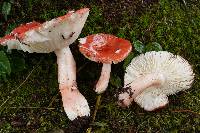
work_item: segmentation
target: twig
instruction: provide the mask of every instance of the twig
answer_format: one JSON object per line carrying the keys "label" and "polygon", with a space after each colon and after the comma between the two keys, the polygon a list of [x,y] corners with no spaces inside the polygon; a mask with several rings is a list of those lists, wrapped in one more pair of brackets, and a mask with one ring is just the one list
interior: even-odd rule
{"label": "twig", "polygon": [[[101,94],[97,96],[96,105],[95,103],[95,108],[92,118],[92,123],[94,123],[98,109],[100,105],[101,101]],[[91,133],[92,129],[91,125],[87,130],[86,133]]]}
{"label": "twig", "polygon": [[42,107],[8,107],[6,108],[17,109],[42,109],[53,110],[57,108]]}
{"label": "twig", "polygon": [[58,95],[58,93],[54,96],[53,97],[50,103],[49,102],[48,108],[52,106],[53,102],[54,102]]}
{"label": "twig", "polygon": [[35,66],[27,76],[25,79],[15,90],[11,91],[11,95],[12,94],[20,88],[28,79],[31,75],[35,69]]}
{"label": "twig", "polygon": [[86,62],[86,63],[79,67],[77,71],[77,73],[81,71],[88,63],[89,65],[89,62]]}
{"label": "twig", "polygon": [[8,101],[10,97],[9,97],[1,104],[0,108]]}
{"label": "twig", "polygon": [[187,6],[186,1],[184,0],[182,0],[185,6]]}
{"label": "twig", "polygon": [[92,120],[92,122],[94,122],[96,117],[97,112],[101,102],[101,94],[97,96],[97,99],[94,112]]}
{"label": "twig", "polygon": [[[32,70],[28,75],[26,78],[15,90],[11,91],[11,95],[12,94],[18,90],[27,80],[30,76],[35,68],[33,69]],[[11,97],[12,96],[8,96],[8,98],[1,104],[0,108],[0,110],[2,106],[7,103],[7,102]]]}
{"label": "twig", "polygon": [[131,113],[130,111],[124,118],[121,118],[123,119],[118,122],[120,122],[127,118]]}
{"label": "twig", "polygon": [[[35,68],[34,66],[33,68],[29,74],[27,76],[23,82],[14,90],[10,92],[12,94],[18,90],[28,79],[31,75],[35,69],[41,61],[41,60],[36,64]],[[12,96],[8,96],[8,98],[0,105],[0,109],[1,109],[3,105],[7,103],[7,102],[11,97]]]}
{"label": "twig", "polygon": [[184,113],[190,113],[198,115],[200,115],[200,113],[199,112],[195,112],[190,110],[172,110],[172,112],[182,113],[186,112]]}

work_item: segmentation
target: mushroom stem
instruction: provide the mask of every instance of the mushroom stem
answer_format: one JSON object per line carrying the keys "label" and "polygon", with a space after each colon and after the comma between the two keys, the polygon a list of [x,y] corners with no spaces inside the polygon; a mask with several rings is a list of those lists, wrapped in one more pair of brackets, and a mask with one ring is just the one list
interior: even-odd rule
{"label": "mushroom stem", "polygon": [[58,71],[58,81],[60,85],[65,84],[69,88],[74,84],[76,84],[76,64],[72,54],[69,47],[64,48],[59,50],[56,50],[55,53],[57,57]]}
{"label": "mushroom stem", "polygon": [[89,114],[90,110],[87,102],[85,98],[79,91],[77,88],[76,79],[76,64],[72,54],[69,47],[64,48],[59,50],[56,50],[55,53],[57,57],[58,71],[58,75],[59,89],[61,93],[62,97],[63,105],[65,111],[67,115],[70,120],[73,120],[79,116],[89,116]]}
{"label": "mushroom stem", "polygon": [[110,77],[111,68],[111,64],[108,64],[104,63],[102,67],[101,75],[96,85],[96,87],[95,91],[99,94],[105,91],[108,85]]}
{"label": "mushroom stem", "polygon": [[119,95],[118,100],[119,100],[118,104],[121,106],[129,106],[133,100],[134,99],[141,93],[146,89],[153,86],[157,86],[158,87],[164,84],[165,82],[165,78],[163,74],[157,73],[150,73],[152,74],[147,74],[143,76],[139,77],[135,80],[129,84],[124,87]]}

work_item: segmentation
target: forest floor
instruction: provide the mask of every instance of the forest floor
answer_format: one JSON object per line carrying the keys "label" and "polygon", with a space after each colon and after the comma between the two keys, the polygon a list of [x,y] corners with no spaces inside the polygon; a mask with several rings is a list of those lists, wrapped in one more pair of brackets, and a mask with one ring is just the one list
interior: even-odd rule
{"label": "forest floor", "polygon": [[[28,0],[17,0],[11,1],[11,11],[6,21],[1,13],[0,15],[0,36],[3,36],[18,25],[33,21],[43,22],[62,15],[72,9],[76,10],[83,7],[90,7],[90,14],[79,38],[90,34],[101,33],[108,33],[130,40],[134,46],[134,41],[140,41],[146,46],[150,47],[155,42],[159,43],[164,50],[180,55],[190,62],[194,70],[195,76],[195,80],[193,86],[188,90],[169,97],[169,104],[161,110],[150,112],[145,111],[134,102],[128,109],[117,106],[115,95],[119,88],[123,86],[124,71],[131,59],[140,53],[133,49],[133,50],[126,60],[118,64],[112,66],[112,72],[109,86],[106,92],[102,94],[101,103],[94,123],[87,124],[92,126],[92,131],[96,133],[106,132],[107,133],[112,132],[117,133],[150,132],[170,132],[174,133],[179,132],[200,132],[200,36],[200,1],[196,0],[185,1],[185,0],[84,0]],[[7,53],[8,56],[12,56],[24,58],[25,62],[24,70],[13,72],[7,77],[7,81],[0,81],[0,132],[4,133],[9,132],[42,132],[72,132],[74,126],[67,117],[63,109],[61,98],[58,88],[56,56],[52,53],[48,54],[31,54],[20,51],[13,50],[12,53]],[[97,95],[93,90],[95,84],[99,76],[102,65],[88,60],[78,51],[78,40],[71,47],[74,56],[77,64],[77,81],[80,92],[85,96],[89,103],[91,110],[91,114],[93,114]],[[86,128],[82,127],[79,132],[86,132]],[[4,1],[9,1],[9,0],[4,0],[0,2],[0,11]]]}

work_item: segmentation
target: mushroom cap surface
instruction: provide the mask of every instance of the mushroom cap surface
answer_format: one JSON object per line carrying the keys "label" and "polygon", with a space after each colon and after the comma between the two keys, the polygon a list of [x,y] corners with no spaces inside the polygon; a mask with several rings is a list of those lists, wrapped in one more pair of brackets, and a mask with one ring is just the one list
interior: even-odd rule
{"label": "mushroom cap surface", "polygon": [[84,25],[89,14],[89,9],[87,8],[82,8],[82,9],[75,11],[77,12],[71,11],[70,11],[65,15],[45,22],[41,24],[37,22],[32,22],[22,25],[21,25],[13,30],[10,34],[0,39],[0,43],[3,45],[7,45],[9,50],[10,49],[16,49],[30,52],[31,53],[35,52],[38,53],[48,53],[62,48],[68,46],[74,42],[78,37]]}
{"label": "mushroom cap surface", "polygon": [[[154,110],[158,105],[159,104],[167,104],[168,100],[166,97],[169,95],[171,95],[183,90],[189,89],[191,86],[194,80],[194,74],[191,65],[185,59],[178,55],[173,55],[172,53],[165,51],[160,51],[158,52],[153,51],[142,54],[134,58],[126,69],[126,72],[124,78],[124,85],[127,86],[137,78],[146,74],[157,73],[162,74],[165,78],[165,82],[160,86],[155,86],[157,87],[152,86],[146,89],[141,93],[134,99],[137,103],[145,109],[151,111],[149,110]],[[160,101],[163,101],[163,103],[160,103]],[[149,107],[147,106],[152,106],[153,107]]]}
{"label": "mushroom cap surface", "polygon": [[113,35],[100,33],[101,34],[96,34],[90,35],[84,38],[80,38],[79,41],[80,42],[79,47],[80,52],[86,57],[91,60],[97,62],[112,64],[112,62],[115,64],[124,60],[132,50],[132,46],[130,42],[127,40],[120,38],[117,37]]}

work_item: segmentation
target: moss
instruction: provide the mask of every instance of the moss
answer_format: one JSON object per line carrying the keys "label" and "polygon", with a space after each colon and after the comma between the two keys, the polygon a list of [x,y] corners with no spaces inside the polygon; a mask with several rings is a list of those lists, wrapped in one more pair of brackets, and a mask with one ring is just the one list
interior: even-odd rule
{"label": "moss", "polygon": [[[161,110],[154,112],[146,112],[134,103],[130,108],[122,109],[115,104],[116,100],[114,96],[119,87],[123,85],[123,73],[124,68],[131,59],[138,54],[133,49],[133,53],[129,56],[127,61],[112,66],[112,74],[109,86],[107,90],[103,95],[102,102],[98,111],[95,123],[91,123],[95,132],[189,132],[200,132],[200,89],[200,78],[199,74],[200,70],[200,44],[200,30],[200,2],[193,0],[187,2],[186,7],[183,3],[176,0],[145,0],[142,4],[142,0],[136,0],[132,2],[127,0],[108,2],[107,0],[101,1],[65,1],[61,0],[57,2],[50,0],[34,0],[28,1],[18,0],[13,4],[11,13],[8,17],[8,22],[2,19],[1,32],[2,37],[8,28],[9,31],[17,25],[34,20],[42,22],[64,14],[69,9],[77,9],[81,7],[90,7],[90,14],[80,37],[83,37],[87,35],[101,32],[114,34],[120,37],[126,38],[132,42],[139,39],[144,45],[148,45],[153,42],[160,43],[163,49],[180,55],[187,59],[192,65],[196,74],[194,83],[191,89],[169,97],[170,102],[168,106]],[[53,53],[48,55],[44,54],[31,54],[20,52],[25,59],[26,67],[22,72],[13,73],[8,77],[8,81],[0,84],[0,132],[47,132],[54,129],[67,129],[70,123],[62,107],[61,99],[58,88],[57,79],[57,68],[55,55]],[[93,113],[96,95],[93,90],[94,85],[100,74],[101,65],[90,61],[82,56],[79,52],[77,46],[78,42],[75,42],[71,48],[77,62],[78,71],[77,76],[78,85],[81,93],[85,95],[91,108],[91,113]],[[13,52],[17,55],[19,53]]]}

